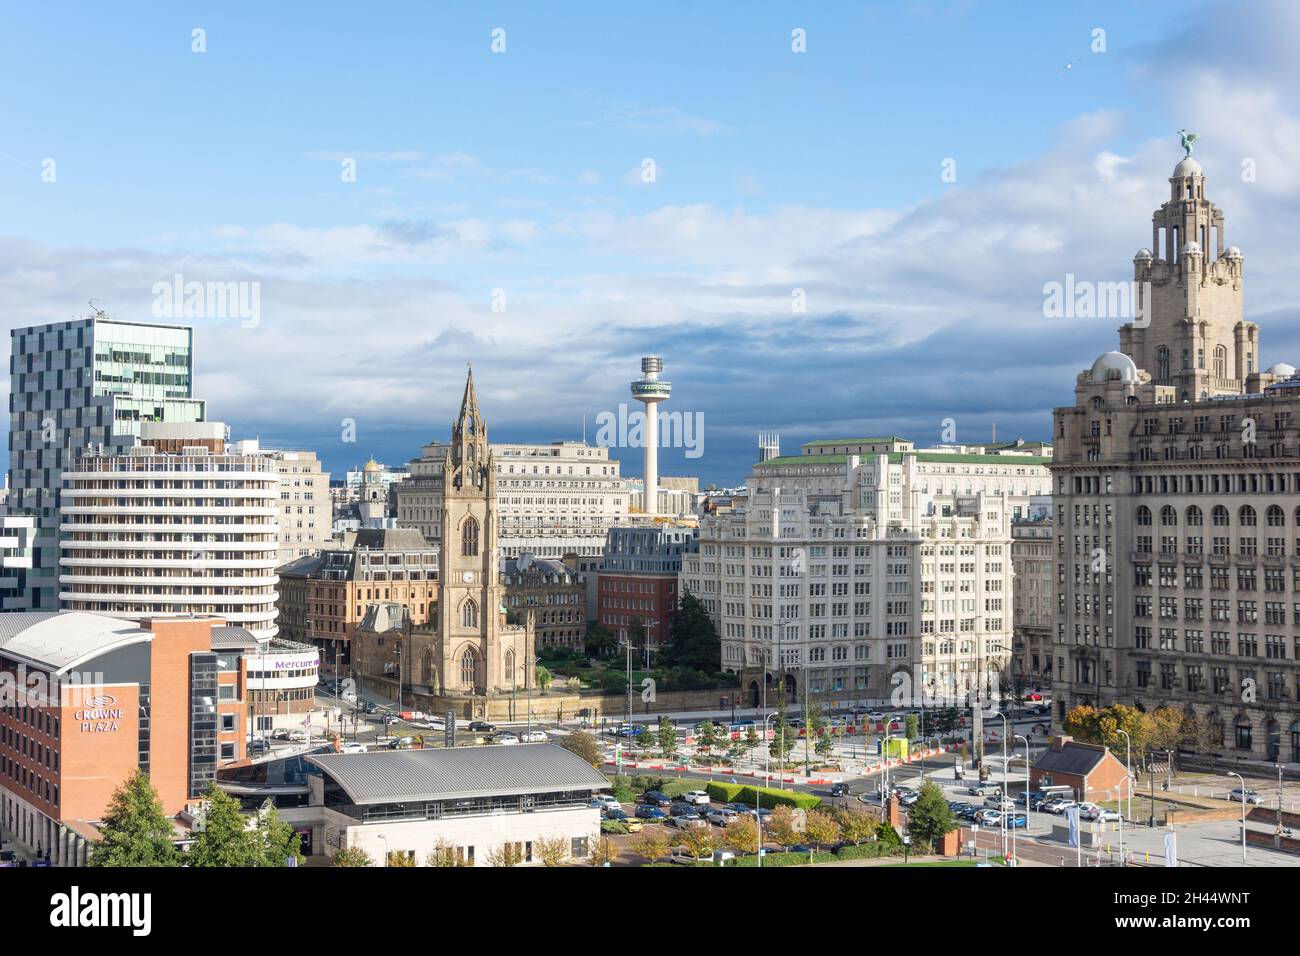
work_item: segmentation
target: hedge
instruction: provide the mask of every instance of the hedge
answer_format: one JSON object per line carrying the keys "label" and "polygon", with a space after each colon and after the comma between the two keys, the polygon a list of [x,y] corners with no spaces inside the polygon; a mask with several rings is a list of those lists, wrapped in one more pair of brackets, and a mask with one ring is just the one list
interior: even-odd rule
{"label": "hedge", "polygon": [[[809,854],[805,853],[781,852],[769,852],[763,855],[762,868],[808,865],[809,861]],[[758,868],[758,855],[748,855],[741,857],[737,857],[726,862],[726,866]],[[835,854],[824,852],[815,852],[812,856],[812,862],[817,863],[833,862],[838,858]]]}
{"label": "hedge", "polygon": [[841,859],[873,859],[888,856],[896,855],[899,849],[896,845],[877,843],[865,843],[856,845],[847,844],[840,847],[836,852],[836,858]]}
{"label": "hedge", "polygon": [[790,806],[800,809],[809,810],[817,808],[822,802],[821,798],[811,794],[766,787],[758,787],[748,784],[735,784],[716,782],[711,782],[706,785],[705,789],[712,799],[724,803],[741,803],[756,807],[761,794],[763,807]]}

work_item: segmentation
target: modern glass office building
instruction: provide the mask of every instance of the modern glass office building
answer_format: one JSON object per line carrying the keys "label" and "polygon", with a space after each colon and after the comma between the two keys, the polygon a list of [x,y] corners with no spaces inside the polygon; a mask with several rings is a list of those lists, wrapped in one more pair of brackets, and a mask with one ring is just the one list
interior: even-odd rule
{"label": "modern glass office building", "polygon": [[117,321],[100,312],[89,318],[11,330],[9,464],[9,513],[35,515],[38,525],[32,567],[19,572],[16,592],[5,595],[5,608],[58,609],[58,514],[62,471],[85,449],[101,446],[105,453],[133,445],[141,421],[194,422],[205,420],[205,402],[193,398],[192,328]]}

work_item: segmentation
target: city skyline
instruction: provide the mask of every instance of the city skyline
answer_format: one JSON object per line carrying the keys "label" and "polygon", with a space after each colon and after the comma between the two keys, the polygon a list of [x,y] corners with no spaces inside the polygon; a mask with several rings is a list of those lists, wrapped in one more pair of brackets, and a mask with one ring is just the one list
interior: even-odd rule
{"label": "city skyline", "polygon": [[[486,15],[399,8],[355,22],[329,5],[308,25],[275,13],[170,12],[131,29],[92,15],[60,37],[68,70],[20,96],[0,93],[16,124],[0,153],[0,183],[11,203],[0,243],[0,300],[11,327],[66,320],[96,304],[120,320],[194,324],[197,394],[209,396],[238,434],[317,451],[333,474],[375,455],[401,465],[452,419],[462,363],[473,360],[503,441],[580,439],[583,420],[617,408],[637,356],[663,353],[673,368],[675,408],[705,415],[708,451],[695,462],[666,449],[661,471],[735,484],[753,462],[758,431],[778,431],[789,447],[814,438],[893,431],[932,444],[951,417],[960,441],[1049,436],[1050,410],[1069,398],[1063,383],[1111,339],[1119,320],[1046,320],[1042,292],[1046,282],[1123,280],[1184,128],[1200,132],[1197,155],[1216,184],[1254,275],[1247,315],[1272,329],[1265,364],[1300,358],[1295,309],[1283,284],[1286,229],[1300,203],[1297,121],[1284,96],[1295,75],[1282,37],[1297,13],[1278,2],[1223,16],[1228,5],[1165,5],[1179,17],[1148,16],[1126,5],[1008,17],[963,4],[791,12],[765,4],[743,25],[713,13],[679,30],[671,13],[634,29],[622,15],[543,18],[511,4]],[[153,315],[182,281],[258,283],[258,317]],[[425,44],[435,57],[400,49],[361,76],[320,66],[351,61],[336,28],[345,20],[358,43]],[[34,41],[2,43],[8,70],[31,70],[53,36],[34,14],[16,15]],[[95,111],[68,94],[95,61],[105,94],[136,108]],[[186,116],[181,104],[220,119],[160,133],[152,116]],[[255,91],[289,86],[291,122]],[[475,85],[474,104],[447,103],[451,79]],[[1014,105],[988,124],[982,102],[1011,95]],[[344,418],[357,422],[355,448],[339,442]],[[166,89],[135,64],[163,63]],[[619,453],[629,475],[640,474],[640,455]],[[1238,173],[1247,158],[1257,171],[1249,183]],[[665,43],[680,65],[662,69]]]}

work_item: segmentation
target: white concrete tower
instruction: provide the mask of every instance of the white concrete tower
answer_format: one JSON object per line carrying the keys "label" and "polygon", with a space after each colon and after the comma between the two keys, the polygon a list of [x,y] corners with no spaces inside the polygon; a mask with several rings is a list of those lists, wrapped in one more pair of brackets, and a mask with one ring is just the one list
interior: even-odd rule
{"label": "white concrete tower", "polygon": [[656,404],[668,400],[671,392],[671,383],[658,379],[664,365],[661,356],[646,356],[641,359],[642,379],[631,382],[631,391],[633,398],[645,405],[645,424],[643,435],[645,448],[644,469],[644,509],[647,514],[658,514],[658,469],[657,456],[659,440]]}
{"label": "white concrete tower", "polygon": [[761,463],[780,456],[780,436],[776,433],[759,433],[758,438],[759,457],[758,461]]}

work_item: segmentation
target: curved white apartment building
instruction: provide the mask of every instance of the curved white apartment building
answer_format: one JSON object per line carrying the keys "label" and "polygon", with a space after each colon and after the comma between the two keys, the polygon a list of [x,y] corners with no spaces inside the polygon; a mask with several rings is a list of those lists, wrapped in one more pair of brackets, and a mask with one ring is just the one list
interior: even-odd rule
{"label": "curved white apartment building", "polygon": [[[135,619],[151,615],[215,614],[263,639],[276,635],[279,479],[274,461],[262,455],[226,455],[221,438],[186,436],[183,440],[158,437],[154,446],[137,447],[119,455],[84,454],[62,476],[60,595],[61,607]],[[187,429],[210,428],[217,423],[195,423]]]}

